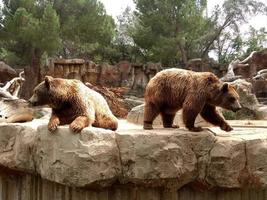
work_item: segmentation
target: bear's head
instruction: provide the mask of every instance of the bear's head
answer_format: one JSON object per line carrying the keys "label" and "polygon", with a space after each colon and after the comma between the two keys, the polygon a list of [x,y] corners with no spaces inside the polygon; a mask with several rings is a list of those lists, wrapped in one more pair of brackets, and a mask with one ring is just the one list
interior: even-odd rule
{"label": "bear's head", "polygon": [[236,90],[235,86],[230,85],[226,83],[223,83],[221,87],[219,89],[219,93],[215,98],[216,106],[220,106],[221,107],[232,111],[235,112],[241,109],[242,108],[239,102],[239,96]]}
{"label": "bear's head", "polygon": [[61,103],[66,101],[66,99],[70,99],[70,97],[74,92],[73,86],[69,83],[69,81],[64,79],[58,78],[54,78],[50,76],[45,76],[45,80],[35,87],[32,97],[29,99],[29,103],[34,106],[39,106],[48,105],[52,107],[56,107],[60,106]]}

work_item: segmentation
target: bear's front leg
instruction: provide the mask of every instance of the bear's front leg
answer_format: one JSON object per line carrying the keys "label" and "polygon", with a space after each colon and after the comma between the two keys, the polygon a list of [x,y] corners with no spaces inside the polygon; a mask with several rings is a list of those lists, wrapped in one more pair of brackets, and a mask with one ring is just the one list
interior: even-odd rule
{"label": "bear's front leg", "polygon": [[89,120],[87,116],[80,116],[76,118],[75,119],[70,125],[70,127],[72,131],[78,133],[76,132],[81,132],[83,128],[88,127],[90,123],[89,124]]}
{"label": "bear's front leg", "polygon": [[60,121],[57,115],[56,115],[52,113],[52,114],[49,121],[48,125],[48,129],[50,132],[54,132],[57,128],[60,123]]}
{"label": "bear's front leg", "polygon": [[201,115],[203,118],[204,119],[210,123],[216,126],[218,126],[223,130],[228,132],[232,130],[234,129],[225,121],[225,120],[216,109],[216,107],[212,105],[206,104],[205,105],[201,112]]}
{"label": "bear's front leg", "polygon": [[233,130],[233,129],[228,123],[224,121],[223,123],[222,121],[222,124],[220,126],[221,129],[227,132],[229,132]]}

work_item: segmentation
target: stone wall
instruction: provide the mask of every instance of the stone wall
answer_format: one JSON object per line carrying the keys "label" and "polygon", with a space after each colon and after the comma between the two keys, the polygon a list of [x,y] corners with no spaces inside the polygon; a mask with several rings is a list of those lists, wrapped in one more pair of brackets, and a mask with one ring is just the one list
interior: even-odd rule
{"label": "stone wall", "polygon": [[219,77],[221,77],[225,74],[227,70],[227,66],[225,65],[220,64],[216,62],[216,61],[211,58],[207,59],[203,59],[197,58],[198,59],[193,59],[189,60],[186,66],[186,69],[199,72],[211,72],[215,74]]}
{"label": "stone wall", "polygon": [[31,122],[19,124],[0,124],[0,199],[9,200],[25,200],[29,199],[46,200],[84,199],[107,200],[131,199],[136,200],[171,200],[204,199],[211,200],[232,199],[239,200],[252,199],[265,200],[267,196],[266,188],[267,184],[267,130],[266,126],[251,121],[243,127],[238,124],[231,123],[234,127],[234,132],[226,133],[216,128],[209,127],[202,132],[196,133],[190,132],[184,129],[167,129],[157,128],[146,132],[139,126],[120,121],[119,128],[116,132],[92,127],[84,129],[81,134],[73,134],[67,126],[60,126],[57,132],[51,134],[47,129],[48,120],[35,120]]}
{"label": "stone wall", "polygon": [[129,87],[134,90],[139,88],[144,89],[149,79],[161,70],[161,64],[157,63],[136,64],[125,61],[121,61],[116,65],[110,65],[106,63],[99,64],[95,64],[94,62],[81,59],[50,59],[46,65],[42,67],[41,74],[42,80],[45,75],[50,75],[55,77],[68,78],[74,78],[80,80],[84,82],[88,82],[94,85],[99,85],[111,87],[125,86]]}
{"label": "stone wall", "polygon": [[267,199],[267,189],[216,189],[208,191],[202,191],[197,189],[193,186],[186,186],[176,191],[168,190],[162,187],[156,188],[149,188],[132,185],[114,185],[111,187],[99,189],[91,189],[70,187],[42,179],[38,176],[11,172],[11,171],[3,173],[3,170],[0,174],[0,199],[3,200],[263,200]]}
{"label": "stone wall", "polygon": [[244,67],[235,69],[235,74],[238,75],[242,75],[242,77],[247,78],[252,78],[255,74],[256,76],[257,71],[264,69],[267,69],[267,49],[262,49],[264,50],[258,51],[253,53],[251,57],[245,62],[249,64],[249,66],[248,67]]}

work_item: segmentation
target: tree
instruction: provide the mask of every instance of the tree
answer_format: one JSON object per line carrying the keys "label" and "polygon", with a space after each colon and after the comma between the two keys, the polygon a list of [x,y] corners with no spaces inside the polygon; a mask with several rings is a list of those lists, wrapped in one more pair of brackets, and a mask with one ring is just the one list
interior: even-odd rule
{"label": "tree", "polygon": [[240,33],[240,26],[245,23],[247,23],[248,18],[259,13],[264,13],[267,7],[261,1],[253,0],[249,0],[244,2],[243,0],[225,0],[222,7],[216,7],[211,18],[215,22],[216,26],[215,30],[209,40],[205,50],[203,53],[202,57],[207,56],[210,50],[215,50],[218,56],[218,60],[221,62],[226,63],[233,59],[235,57],[243,53],[243,49],[246,48],[246,43],[244,39],[241,38],[246,37]]}
{"label": "tree", "polygon": [[249,36],[245,43],[245,44],[247,48],[246,53],[245,51],[245,56],[247,56],[253,51],[258,51],[262,50],[267,43],[266,44],[267,38],[267,33],[265,29],[266,28],[262,28],[258,30],[250,26],[250,29],[248,34]]}
{"label": "tree", "polygon": [[257,0],[250,0],[246,1],[240,0],[225,0],[221,8],[217,6],[210,17],[205,12],[207,1],[193,0],[184,1],[180,0],[167,0],[163,1],[157,0],[135,0],[137,9],[136,14],[136,22],[133,27],[132,36],[136,44],[141,50],[146,58],[149,59],[163,62],[164,66],[183,66],[187,64],[188,59],[199,57],[200,58],[207,58],[210,51],[216,49],[216,45],[227,39],[224,43],[227,45],[231,43],[229,49],[239,51],[244,43],[240,43],[241,35],[239,32],[239,26],[246,21],[248,17],[265,11],[266,7],[263,3]]}
{"label": "tree", "polygon": [[136,43],[142,50],[148,59],[159,60],[166,65],[177,65],[177,63],[182,63],[183,65],[187,63],[188,58],[193,57],[201,50],[201,42],[206,39],[201,36],[208,34],[212,28],[212,22],[204,18],[203,14],[206,5],[206,1],[202,1],[190,0],[186,1],[176,0],[177,1],[169,0],[164,1],[154,0],[135,0],[137,10],[136,15],[138,22],[133,32],[133,38]]}
{"label": "tree", "polygon": [[227,64],[229,63],[236,58],[241,56],[243,53],[242,49],[244,46],[244,41],[240,33],[222,32],[219,38],[217,38],[214,42],[214,49],[217,55],[218,61],[219,63],[223,64]]}
{"label": "tree", "polygon": [[142,54],[139,50],[134,42],[134,41],[131,34],[131,28],[133,27],[135,22],[136,22],[134,14],[130,7],[127,7],[123,12],[122,14],[117,17],[117,21],[116,33],[114,39],[112,43],[113,53],[112,57],[111,55],[113,61],[117,62],[121,60],[127,60],[131,62],[138,62],[142,60]]}
{"label": "tree", "polygon": [[220,63],[228,64],[229,63],[233,60],[240,57],[247,57],[253,51],[259,51],[263,49],[264,48],[264,44],[266,44],[266,32],[264,28],[257,30],[254,28],[250,26],[249,31],[247,32],[243,35],[242,36],[240,32],[223,32],[220,36],[215,42],[214,47],[216,51],[217,56]]}
{"label": "tree", "polygon": [[111,16],[107,15],[104,7],[102,3],[97,0],[53,0],[53,5],[59,16],[60,20],[61,31],[61,35],[63,46],[63,50],[61,53],[65,58],[72,57],[77,57],[90,58],[96,60],[103,60],[108,59],[106,55],[109,51],[108,47],[110,46],[115,34],[115,24],[113,19]]}
{"label": "tree", "polygon": [[21,66],[31,66],[25,69],[25,73],[30,82],[26,80],[24,86],[28,90],[22,95],[28,98],[33,88],[40,80],[40,62],[42,55],[52,56],[56,55],[60,55],[66,58],[73,57],[90,58],[96,61],[109,59],[111,50],[110,45],[115,33],[115,23],[111,16],[107,15],[103,4],[96,0],[7,0],[3,0],[4,5],[1,10],[0,23],[0,43],[3,43],[0,53],[1,58],[9,60],[10,58]]}
{"label": "tree", "polygon": [[59,20],[56,12],[49,3],[43,6],[31,0],[13,0],[9,1],[4,1],[3,13],[4,17],[1,18],[0,38],[5,49],[19,58],[23,65],[29,65],[29,68],[25,69],[25,73],[28,78],[24,84],[28,90],[23,95],[23,97],[29,97],[30,94],[35,85],[40,81],[40,59],[43,53],[47,53],[48,55],[52,55],[60,48],[59,25]]}

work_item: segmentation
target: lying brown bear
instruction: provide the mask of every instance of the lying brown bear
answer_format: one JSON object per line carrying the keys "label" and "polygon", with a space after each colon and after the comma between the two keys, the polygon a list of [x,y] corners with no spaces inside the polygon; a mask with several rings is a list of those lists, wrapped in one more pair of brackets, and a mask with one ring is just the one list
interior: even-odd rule
{"label": "lying brown bear", "polygon": [[102,95],[84,85],[81,81],[77,80],[71,79],[54,78],[50,76],[46,76],[44,81],[39,84],[34,90],[34,94],[29,100],[32,105],[35,106],[49,105],[52,109],[52,115],[48,125],[48,129],[52,132],[56,130],[58,125],[70,124],[70,128],[75,132],[80,132],[84,128],[88,126],[93,126],[107,129],[116,130],[118,126],[118,122],[117,118],[113,115],[106,101]]}
{"label": "lying brown bear", "polygon": [[144,129],[153,129],[152,125],[155,118],[160,114],[162,118],[164,128],[177,128],[179,127],[172,124],[176,113],[179,109],[183,109],[183,120],[186,127],[192,131],[201,131],[202,127],[195,127],[194,124],[196,118],[199,113],[207,121],[214,125],[218,126],[223,130],[231,132],[232,128],[216,110],[216,106],[235,111],[239,110],[241,107],[239,101],[239,97],[234,87],[222,82],[213,74],[209,72],[195,72],[187,70],[173,68],[164,70],[156,74],[149,82],[146,88],[145,97],[144,122]]}

